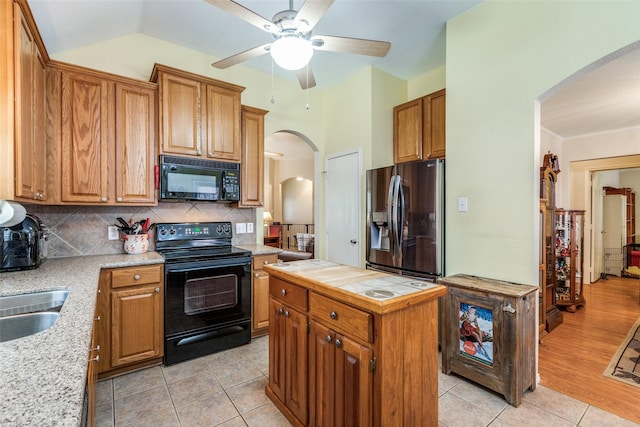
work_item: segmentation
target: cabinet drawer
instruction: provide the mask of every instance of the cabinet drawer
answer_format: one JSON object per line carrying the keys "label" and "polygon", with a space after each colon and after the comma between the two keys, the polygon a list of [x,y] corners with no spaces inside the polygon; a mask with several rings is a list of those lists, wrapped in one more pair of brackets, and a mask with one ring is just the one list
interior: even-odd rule
{"label": "cabinet drawer", "polygon": [[257,255],[253,256],[253,270],[258,270],[262,269],[263,265],[277,263],[278,258],[277,254],[266,254],[262,255]]}
{"label": "cabinet drawer", "polygon": [[307,310],[308,298],[307,290],[301,287],[271,276],[269,284],[269,291],[271,296],[278,301],[295,308],[305,311]]}
{"label": "cabinet drawer", "polygon": [[121,268],[112,270],[111,283],[112,288],[141,285],[142,284],[157,283],[162,281],[162,265],[155,265],[151,266],[142,266],[127,268]]}
{"label": "cabinet drawer", "polygon": [[309,311],[311,316],[322,321],[327,326],[335,330],[352,338],[359,339],[364,342],[373,343],[373,319],[371,314],[323,296],[312,292],[309,297]]}

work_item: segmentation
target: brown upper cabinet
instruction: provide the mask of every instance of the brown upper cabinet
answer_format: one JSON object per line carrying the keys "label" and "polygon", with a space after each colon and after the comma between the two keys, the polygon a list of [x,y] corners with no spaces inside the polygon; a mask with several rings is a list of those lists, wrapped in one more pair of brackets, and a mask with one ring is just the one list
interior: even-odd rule
{"label": "brown upper cabinet", "polygon": [[49,201],[63,204],[146,205],[157,205],[155,190],[155,138],[157,125],[155,84],[128,79],[113,75],[67,64],[52,62],[48,68],[47,89],[47,110],[50,115],[48,132],[50,159],[49,171],[52,183],[50,193],[56,194]]}
{"label": "brown upper cabinet", "polygon": [[0,198],[15,199],[38,203],[47,201],[46,182],[46,148],[44,127],[45,123],[45,70],[48,57],[27,3],[21,0],[14,2],[3,2],[0,11],[0,44],[6,47],[0,54],[0,62],[8,65],[0,70],[0,94],[5,93],[7,103],[0,106],[0,139],[4,141],[0,150],[0,156],[7,162],[0,173]]}
{"label": "brown upper cabinet", "polygon": [[241,199],[239,203],[239,207],[259,207],[263,206],[264,196],[264,117],[268,111],[246,106],[242,106],[242,144],[241,179]]}
{"label": "brown upper cabinet", "polygon": [[159,84],[159,116],[161,125],[159,139],[160,153],[236,162],[241,162],[241,95],[243,87],[220,81],[159,64],[155,64],[150,80]]}
{"label": "brown upper cabinet", "polygon": [[394,107],[394,163],[400,163],[438,158],[444,158],[446,153],[446,137],[445,133],[446,115],[446,90],[441,90]]}

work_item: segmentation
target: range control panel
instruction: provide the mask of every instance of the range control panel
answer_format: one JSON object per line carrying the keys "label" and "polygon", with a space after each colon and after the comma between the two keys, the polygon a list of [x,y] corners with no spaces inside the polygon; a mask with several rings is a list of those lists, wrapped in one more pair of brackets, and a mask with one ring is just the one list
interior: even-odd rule
{"label": "range control panel", "polygon": [[157,236],[157,241],[190,240],[224,238],[232,238],[232,226],[231,222],[207,222],[205,223],[169,223],[157,224],[156,228]]}

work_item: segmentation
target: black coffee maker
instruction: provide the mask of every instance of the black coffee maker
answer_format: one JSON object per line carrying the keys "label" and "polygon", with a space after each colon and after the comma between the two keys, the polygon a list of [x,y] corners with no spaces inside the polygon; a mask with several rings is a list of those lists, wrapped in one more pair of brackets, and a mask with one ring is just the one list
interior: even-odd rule
{"label": "black coffee maker", "polygon": [[0,268],[0,272],[33,269],[41,265],[47,256],[47,247],[48,233],[39,218],[34,215],[28,214],[22,222],[11,227],[4,227],[0,228],[0,238],[1,246],[0,258],[2,261]]}

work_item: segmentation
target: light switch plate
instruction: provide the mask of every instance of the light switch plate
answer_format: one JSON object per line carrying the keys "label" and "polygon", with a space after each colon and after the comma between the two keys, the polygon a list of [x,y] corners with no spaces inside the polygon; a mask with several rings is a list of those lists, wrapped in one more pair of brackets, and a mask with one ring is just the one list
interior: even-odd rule
{"label": "light switch plate", "polygon": [[236,223],[236,234],[245,234],[246,232],[246,223]]}
{"label": "light switch plate", "polygon": [[254,223],[250,222],[251,223],[247,223],[247,227],[246,229],[247,233],[253,233],[254,231]]}
{"label": "light switch plate", "polygon": [[468,198],[466,197],[459,197],[458,200],[458,211],[461,212],[467,212],[468,210]]}
{"label": "light switch plate", "polygon": [[114,226],[108,226],[108,240],[119,240],[119,232],[118,227]]}

